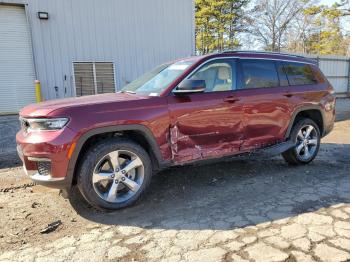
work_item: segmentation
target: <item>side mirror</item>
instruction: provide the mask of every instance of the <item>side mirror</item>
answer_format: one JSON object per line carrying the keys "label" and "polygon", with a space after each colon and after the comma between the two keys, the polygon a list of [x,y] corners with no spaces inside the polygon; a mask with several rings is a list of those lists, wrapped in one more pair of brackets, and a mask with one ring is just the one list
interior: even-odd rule
{"label": "side mirror", "polygon": [[173,91],[173,93],[177,95],[178,94],[182,94],[199,93],[204,92],[206,88],[206,85],[205,80],[183,80]]}

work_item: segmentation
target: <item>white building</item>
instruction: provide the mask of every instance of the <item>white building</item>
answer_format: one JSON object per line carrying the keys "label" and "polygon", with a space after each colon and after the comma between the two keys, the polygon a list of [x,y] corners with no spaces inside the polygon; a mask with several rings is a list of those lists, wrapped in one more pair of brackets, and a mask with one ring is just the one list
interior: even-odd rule
{"label": "white building", "polygon": [[40,80],[42,88],[42,95],[45,100],[107,92],[114,92],[146,71],[157,65],[177,58],[189,56],[194,54],[195,43],[194,22],[194,0],[188,0],[6,0],[0,0],[0,114],[18,112],[20,108],[35,101],[34,80]]}

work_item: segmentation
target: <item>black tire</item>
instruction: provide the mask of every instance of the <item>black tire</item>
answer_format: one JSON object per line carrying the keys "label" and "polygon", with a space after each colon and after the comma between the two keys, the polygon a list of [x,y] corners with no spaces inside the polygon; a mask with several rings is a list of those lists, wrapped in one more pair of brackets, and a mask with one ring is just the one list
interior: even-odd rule
{"label": "black tire", "polygon": [[[286,162],[292,165],[304,165],[309,163],[312,162],[317,155],[319,150],[321,134],[320,136],[320,130],[318,126],[313,120],[306,118],[301,118],[296,120],[296,122],[291,130],[290,139],[295,145],[294,147],[283,153],[282,154],[283,157]],[[305,126],[311,126],[314,128],[316,136],[318,136],[313,139],[317,140],[317,144],[314,149],[312,154],[308,158],[304,158],[300,156],[297,151],[298,142],[298,135],[299,131],[303,129],[303,127],[307,127]]]}
{"label": "black tire", "polygon": [[[127,207],[133,205],[144,194],[150,183],[153,171],[151,159],[145,150],[139,145],[132,140],[121,138],[112,138],[103,140],[89,149],[80,162],[77,173],[77,185],[80,192],[87,202],[94,207],[101,210],[115,210]],[[141,160],[143,165],[143,181],[139,188],[131,198],[123,202],[117,203],[109,202],[101,198],[94,188],[93,183],[93,171],[103,157],[112,152],[119,150],[127,150],[138,156]]]}

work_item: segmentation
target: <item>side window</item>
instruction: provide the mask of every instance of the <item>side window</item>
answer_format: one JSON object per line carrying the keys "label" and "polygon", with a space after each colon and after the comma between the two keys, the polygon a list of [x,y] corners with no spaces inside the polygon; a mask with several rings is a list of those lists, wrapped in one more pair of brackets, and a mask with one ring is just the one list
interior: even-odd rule
{"label": "side window", "polygon": [[327,81],[324,75],[319,68],[315,67],[312,67],[312,70],[314,74],[315,78],[317,81],[317,82],[322,84],[327,82]]}
{"label": "side window", "polygon": [[243,77],[243,88],[252,88],[275,87],[279,87],[279,80],[276,68],[274,61],[256,60],[241,60],[241,66]]}
{"label": "side window", "polygon": [[280,86],[289,86],[289,82],[288,81],[287,76],[284,69],[283,64],[282,62],[277,62],[276,65],[277,65],[277,69],[280,82]]}
{"label": "side window", "polygon": [[231,63],[221,60],[219,61],[216,61],[206,64],[193,74],[189,79],[196,80],[205,80],[206,84],[206,88],[205,92],[228,91],[232,90],[233,86],[234,76]]}
{"label": "side window", "polygon": [[284,71],[286,72],[288,78],[289,84],[293,86],[296,85],[306,85],[314,84],[318,83],[314,75],[313,71],[309,65],[307,65],[299,63],[285,63],[284,67]]}

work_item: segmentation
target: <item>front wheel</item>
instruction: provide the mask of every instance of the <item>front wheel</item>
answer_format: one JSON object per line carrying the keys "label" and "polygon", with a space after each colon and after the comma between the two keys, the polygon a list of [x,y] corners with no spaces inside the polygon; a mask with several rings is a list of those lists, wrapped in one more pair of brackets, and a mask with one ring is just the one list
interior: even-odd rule
{"label": "front wheel", "polygon": [[84,198],[93,206],[100,209],[105,209],[114,210],[126,207],[135,203],[145,191],[150,183],[152,172],[152,168],[151,161],[147,153],[142,147],[130,140],[116,138],[112,138],[101,142],[94,147],[90,149],[83,159],[78,170],[78,187]]}
{"label": "front wheel", "polygon": [[311,162],[317,155],[319,150],[320,142],[321,134],[320,136],[320,131],[318,125],[314,121],[310,119],[305,118],[299,120],[294,126],[291,132],[290,139],[295,143],[295,147],[292,148],[282,154],[283,158],[290,164],[295,165],[307,164]]}

